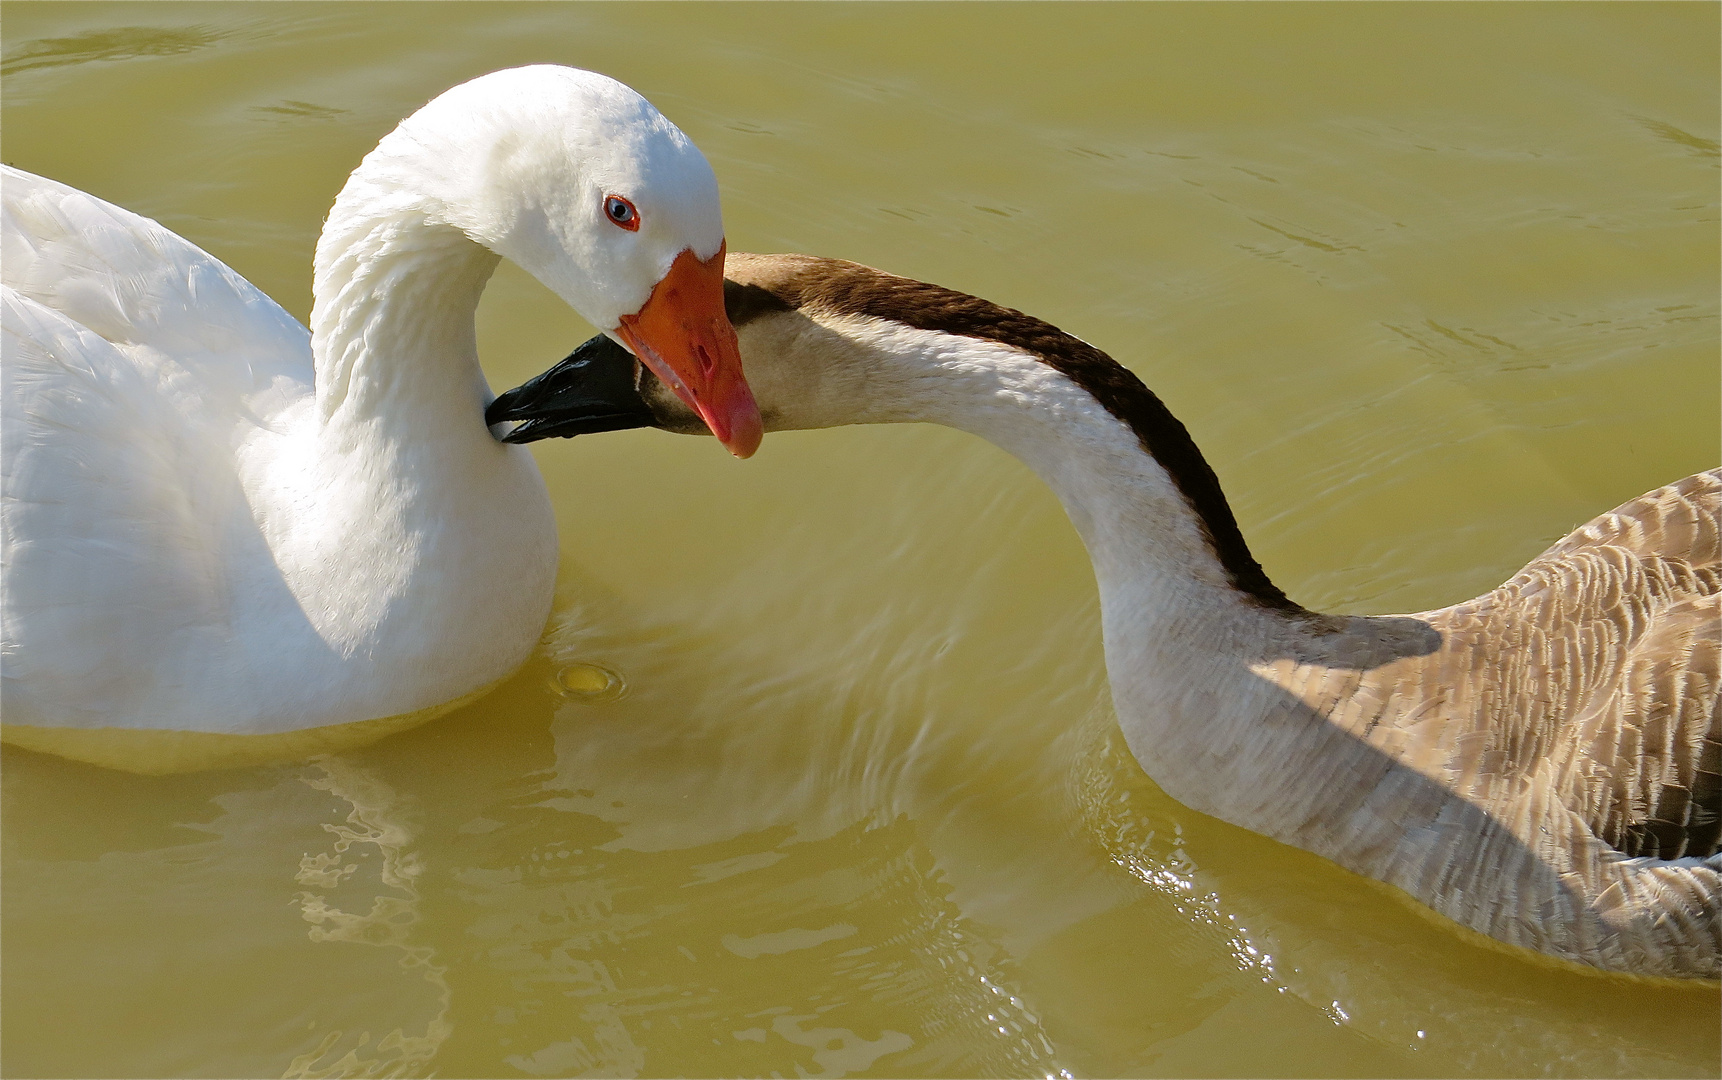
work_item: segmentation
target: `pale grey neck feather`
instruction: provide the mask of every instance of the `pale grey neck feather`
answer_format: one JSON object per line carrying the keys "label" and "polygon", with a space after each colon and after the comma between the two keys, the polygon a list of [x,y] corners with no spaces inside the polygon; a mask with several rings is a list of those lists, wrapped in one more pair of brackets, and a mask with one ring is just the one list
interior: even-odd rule
{"label": "pale grey neck feather", "polygon": [[[1658,794],[1692,784],[1706,737],[1716,743],[1717,475],[1705,473],[1648,495],[1578,532],[1500,588],[1464,605],[1410,616],[1332,616],[1272,609],[1253,602],[1229,581],[1195,511],[1133,432],[1072,380],[1030,354],[996,342],[918,329],[887,319],[804,310],[758,316],[740,328],[742,353],[769,431],[863,423],[934,422],[977,434],[1021,459],[1055,491],[1089,549],[1100,591],[1107,666],[1120,725],[1134,755],[1155,782],[1186,805],[1313,852],[1403,890],[1438,912],[1494,938],[1586,964],[1647,975],[1716,977],[1722,970],[1717,918],[1722,856],[1627,858],[1602,840],[1608,820],[1654,813]],[[1673,708],[1658,746],[1626,736]]]}
{"label": "pale grey neck feather", "polygon": [[[821,314],[811,319],[799,313],[756,320],[740,330],[750,382],[755,386],[768,430],[861,424],[930,422],[971,432],[1020,459],[1054,490],[1087,545],[1103,584],[1121,589],[1150,578],[1156,595],[1164,603],[1228,607],[1236,594],[1203,532],[1201,522],[1163,468],[1144,452],[1135,433],[1074,382],[1026,352],[998,343],[909,327],[885,319]],[[793,362],[758,363],[765,355],[794,357]]]}
{"label": "pale grey neck feather", "polygon": [[482,422],[473,420],[490,398],[476,352],[475,317],[480,296],[500,258],[453,226],[432,222],[414,199],[370,181],[363,165],[339,195],[323,231],[317,251],[311,328],[318,412],[323,419],[365,422],[407,417],[419,430],[465,430],[474,437],[484,434]]}

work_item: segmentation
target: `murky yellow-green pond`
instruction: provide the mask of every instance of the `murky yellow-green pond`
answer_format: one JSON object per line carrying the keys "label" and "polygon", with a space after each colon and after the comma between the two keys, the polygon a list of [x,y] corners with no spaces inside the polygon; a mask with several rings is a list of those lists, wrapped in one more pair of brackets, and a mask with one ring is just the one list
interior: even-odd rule
{"label": "murky yellow-green pond", "polygon": [[[733,461],[712,441],[639,431],[539,445],[564,545],[556,614],[532,663],[490,697],[417,730],[324,762],[146,779],[10,749],[4,756],[3,1057],[6,1076],[1325,1076],[1718,1075],[1718,991],[1572,973],[1481,946],[1361,878],[1173,804],[1122,753],[1106,695],[1094,587],[1084,552],[1053,498],[1012,458],[955,431],[906,426],[771,435],[755,460]],[[721,179],[730,248],[843,256],[1027,309],[1108,350],[1144,376],[1203,444],[1268,572],[1306,605],[1397,612],[1458,601],[1495,584],[1576,522],[1718,460],[1718,7],[1711,5],[54,5],[3,6],[4,159],[157,218],[232,265],[303,319],[315,232],[345,174],[396,120],[447,86],[499,67],[544,60],[600,69],[644,92],[702,146]],[[504,266],[480,309],[481,353],[498,390],[548,366],[591,332],[523,273]]]}

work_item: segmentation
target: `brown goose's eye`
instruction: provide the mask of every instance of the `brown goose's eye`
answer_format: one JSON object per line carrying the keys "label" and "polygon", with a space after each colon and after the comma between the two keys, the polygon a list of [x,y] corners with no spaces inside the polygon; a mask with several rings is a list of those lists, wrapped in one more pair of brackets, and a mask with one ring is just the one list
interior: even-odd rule
{"label": "brown goose's eye", "polygon": [[634,205],[627,199],[616,195],[610,195],[604,199],[604,211],[607,218],[614,224],[629,231],[637,231],[639,224],[639,214]]}

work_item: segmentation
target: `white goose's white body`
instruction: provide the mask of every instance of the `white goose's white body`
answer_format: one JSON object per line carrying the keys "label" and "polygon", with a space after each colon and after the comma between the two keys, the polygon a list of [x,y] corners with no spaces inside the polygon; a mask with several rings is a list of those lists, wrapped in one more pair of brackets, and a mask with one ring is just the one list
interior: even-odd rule
{"label": "white goose's white body", "polygon": [[[601,75],[541,66],[497,73],[454,88],[402,123],[354,173],[332,210],[318,246],[311,332],[220,262],[154,222],[57,183],[7,167],[4,174],[4,476],[3,717],[8,741],[123,767],[161,770],[268,757],[298,745],[267,737],[344,725],[361,738],[459,702],[507,676],[533,649],[548,615],[557,560],[556,525],[543,481],[527,451],[495,442],[481,417],[490,395],[477,360],[473,312],[500,255],[511,256],[600,326],[639,310],[682,248],[708,259],[723,245],[713,177],[696,149],[638,95]],[[607,224],[592,191],[626,190],[652,214],[645,232]]]}
{"label": "white goose's white body", "polygon": [[[1722,974],[1718,684],[1722,633],[1722,471],[1698,474],[1636,500],[1575,531],[1499,588],[1463,605],[1405,616],[1331,616],[1286,601],[1250,557],[1211,472],[1182,427],[1138,380],[1097,350],[1034,319],[957,293],[830,259],[732,255],[731,313],[768,430],[921,421],[966,429],[1020,458],[1055,491],[1090,552],[1101,598],[1107,668],[1120,726],[1135,757],[1166,793],[1199,810],[1318,854],[1406,892],[1438,912],[1496,939],[1569,960],[1641,975],[1715,978]],[[642,389],[662,427],[695,431],[684,410],[649,382]]]}
{"label": "white goose's white body", "polygon": [[[476,379],[470,313],[496,257],[473,245],[452,289],[401,290],[382,299],[364,331],[376,342],[366,363],[411,372],[380,407],[318,410],[310,335],[281,309],[222,264],[154,223],[59,184],[7,170],[5,337],[6,723],[37,726],[157,728],[262,734],[407,713],[448,701],[507,674],[533,646],[546,619],[556,560],[555,527],[542,481],[528,453],[494,442],[480,418],[485,386]],[[14,257],[27,236],[34,258]]]}

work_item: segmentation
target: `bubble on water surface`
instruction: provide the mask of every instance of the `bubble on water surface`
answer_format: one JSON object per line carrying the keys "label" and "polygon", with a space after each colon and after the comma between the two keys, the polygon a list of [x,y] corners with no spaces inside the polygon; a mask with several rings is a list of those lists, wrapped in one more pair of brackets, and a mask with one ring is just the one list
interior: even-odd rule
{"label": "bubble on water surface", "polygon": [[615,701],[625,695],[628,686],[620,674],[600,665],[588,663],[576,663],[564,667],[558,671],[553,681],[553,687],[559,694],[589,702]]}

